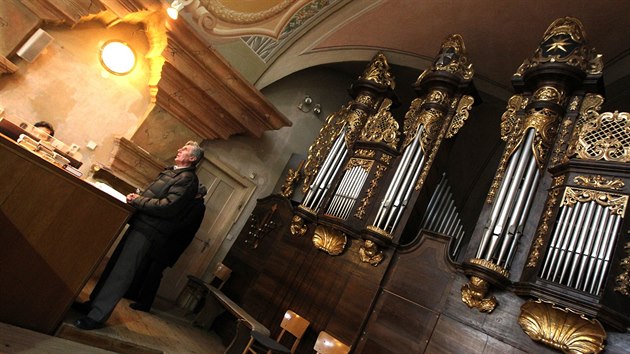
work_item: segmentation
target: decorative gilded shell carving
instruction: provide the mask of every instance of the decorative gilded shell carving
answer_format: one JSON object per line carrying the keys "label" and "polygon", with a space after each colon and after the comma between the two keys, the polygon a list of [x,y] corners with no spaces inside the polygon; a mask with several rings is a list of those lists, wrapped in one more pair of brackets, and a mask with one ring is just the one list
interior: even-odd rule
{"label": "decorative gilded shell carving", "polygon": [[590,319],[569,309],[562,309],[548,302],[539,300],[527,302],[521,306],[521,313],[518,320],[519,324],[523,330],[532,340],[541,342],[546,345],[564,353],[600,353],[604,348],[603,343],[607,336],[606,332],[599,321]]}
{"label": "decorative gilded shell carving", "polygon": [[333,256],[341,254],[345,248],[347,241],[346,235],[339,231],[320,225],[318,225],[315,230],[312,240],[313,243],[317,248],[322,250]]}

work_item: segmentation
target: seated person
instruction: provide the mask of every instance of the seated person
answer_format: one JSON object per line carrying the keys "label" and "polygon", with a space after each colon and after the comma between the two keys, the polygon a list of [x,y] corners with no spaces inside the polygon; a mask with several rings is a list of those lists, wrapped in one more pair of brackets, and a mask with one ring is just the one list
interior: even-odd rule
{"label": "seated person", "polygon": [[43,133],[42,134],[38,134],[38,139],[46,141],[50,140],[50,137],[53,137],[55,132],[53,127],[49,122],[43,121],[39,121],[34,124],[34,128],[35,126],[39,132]]}

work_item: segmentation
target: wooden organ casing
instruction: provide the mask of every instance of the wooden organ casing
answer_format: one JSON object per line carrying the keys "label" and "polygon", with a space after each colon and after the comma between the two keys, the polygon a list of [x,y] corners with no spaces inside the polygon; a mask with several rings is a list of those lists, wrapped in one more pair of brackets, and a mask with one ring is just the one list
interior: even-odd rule
{"label": "wooden organ casing", "polygon": [[[457,183],[457,176],[445,176],[439,150],[466,122],[473,103],[478,100],[472,82],[473,71],[460,36],[448,36],[432,65],[419,76],[414,87],[418,95],[403,118],[393,118],[389,108],[396,103],[394,82],[385,55],[377,54],[351,90],[352,100],[328,118],[310,149],[302,171],[304,199],[291,205],[285,196],[274,195],[260,200],[252,215],[252,225],[268,219],[274,229],[258,237],[257,247],[253,247],[247,226],[223,262],[234,271],[224,291],[260,322],[271,327],[289,307],[312,322],[297,352],[310,352],[318,331],[325,330],[351,346],[354,353],[482,352],[487,353],[525,352],[548,353],[560,351],[621,353],[630,346],[630,337],[624,330],[628,326],[630,282],[627,210],[629,180],[628,113],[597,113],[603,100],[602,59],[588,44],[580,21],[562,17],[549,26],[537,51],[520,66],[513,78],[515,94],[508,102],[499,127],[505,147],[489,190],[476,205],[483,204],[473,231],[462,242],[463,228],[457,216],[462,211],[448,179]],[[576,273],[598,259],[591,256],[602,253],[609,263],[577,286],[546,278],[546,259],[564,242],[556,232],[575,203],[587,203],[598,210],[597,220],[606,220],[609,241],[616,230],[615,243],[606,248],[590,229],[585,232],[577,260]]]}

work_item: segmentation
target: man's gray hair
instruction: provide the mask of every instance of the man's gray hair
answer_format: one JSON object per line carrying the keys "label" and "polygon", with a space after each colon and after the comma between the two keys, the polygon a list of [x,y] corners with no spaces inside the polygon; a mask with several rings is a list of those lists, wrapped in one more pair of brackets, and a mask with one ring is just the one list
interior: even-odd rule
{"label": "man's gray hair", "polygon": [[189,141],[185,144],[194,147],[191,151],[191,155],[195,157],[194,165],[198,164],[203,158],[204,156],[204,151],[196,141]]}

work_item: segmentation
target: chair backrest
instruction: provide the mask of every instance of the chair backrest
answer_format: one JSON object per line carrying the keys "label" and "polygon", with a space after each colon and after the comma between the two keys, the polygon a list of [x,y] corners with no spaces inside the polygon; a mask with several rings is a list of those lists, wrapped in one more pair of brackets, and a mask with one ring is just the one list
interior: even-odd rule
{"label": "chair backrest", "polygon": [[314,350],[319,354],[346,354],[350,352],[350,347],[340,341],[325,331],[321,331],[318,336],[318,337],[314,346]]}
{"label": "chair backrest", "polygon": [[214,273],[215,278],[219,279],[220,281],[219,285],[216,287],[219,289],[223,288],[222,287],[229,278],[231,274],[232,270],[223,264],[223,263],[219,263]]}
{"label": "chair backrest", "polygon": [[291,334],[296,338],[291,348],[291,353],[294,353],[298,346],[300,341],[306,330],[310,324],[310,322],[304,318],[294,312],[290,310],[287,310],[281,323],[282,330],[277,339],[278,342],[280,342],[283,335],[287,332]]}

